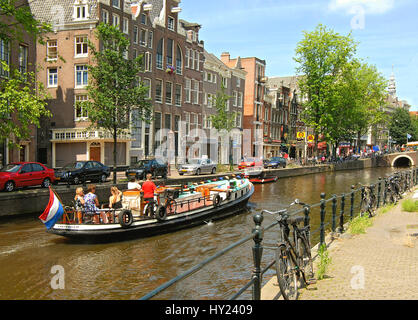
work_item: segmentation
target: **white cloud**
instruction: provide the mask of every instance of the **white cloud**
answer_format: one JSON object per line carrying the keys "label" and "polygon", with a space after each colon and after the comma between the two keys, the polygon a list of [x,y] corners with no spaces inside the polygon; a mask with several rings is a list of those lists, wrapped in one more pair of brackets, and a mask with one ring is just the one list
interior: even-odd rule
{"label": "white cloud", "polygon": [[394,0],[331,0],[329,4],[329,9],[332,11],[344,11],[349,14],[358,11],[358,8],[362,8],[366,14],[382,14],[387,12],[391,10],[394,6]]}

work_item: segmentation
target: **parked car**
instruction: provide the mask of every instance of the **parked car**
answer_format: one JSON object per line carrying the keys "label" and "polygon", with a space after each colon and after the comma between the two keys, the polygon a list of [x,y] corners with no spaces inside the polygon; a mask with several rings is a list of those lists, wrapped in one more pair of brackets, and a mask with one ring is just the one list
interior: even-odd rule
{"label": "parked car", "polygon": [[70,184],[80,184],[86,182],[86,181],[99,182],[103,183],[106,182],[110,175],[110,168],[97,161],[76,161],[78,162],[71,163],[67,165],[62,168],[55,171],[55,175],[57,182],[66,182]]}
{"label": "parked car", "polygon": [[168,164],[158,159],[152,159],[150,160],[142,160],[138,161],[135,165],[131,166],[126,172],[126,177],[129,178],[133,176],[140,180],[146,180],[146,174],[151,173],[155,179],[160,176],[164,179],[166,179],[168,174]]}
{"label": "parked car", "polygon": [[203,173],[211,174],[215,174],[217,170],[217,165],[210,159],[192,159],[187,163],[179,166],[178,171],[181,176],[185,174],[190,174],[199,175]]}
{"label": "parked car", "polygon": [[250,157],[248,158],[244,158],[244,160],[239,164],[238,169],[241,170],[252,167],[263,167],[263,161],[259,158]]}
{"label": "parked car", "polygon": [[287,162],[285,158],[281,157],[274,157],[264,162],[264,166],[265,168],[269,168],[276,169],[280,167],[285,168],[286,168],[287,164]]}
{"label": "parked car", "polygon": [[10,192],[18,188],[22,187],[35,186],[40,185],[45,188],[48,188],[51,184],[55,182],[54,170],[46,167],[46,166],[40,163],[32,162],[19,162],[10,164],[4,167],[0,171],[0,189]]}

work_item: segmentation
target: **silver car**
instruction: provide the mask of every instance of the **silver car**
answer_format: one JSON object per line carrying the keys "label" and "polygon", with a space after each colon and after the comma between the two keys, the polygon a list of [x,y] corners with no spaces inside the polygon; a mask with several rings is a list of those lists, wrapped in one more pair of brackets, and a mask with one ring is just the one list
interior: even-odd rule
{"label": "silver car", "polygon": [[217,169],[216,165],[212,160],[208,159],[192,159],[187,163],[180,166],[178,170],[180,176],[181,175],[188,174],[199,175],[203,173],[211,174],[215,174]]}

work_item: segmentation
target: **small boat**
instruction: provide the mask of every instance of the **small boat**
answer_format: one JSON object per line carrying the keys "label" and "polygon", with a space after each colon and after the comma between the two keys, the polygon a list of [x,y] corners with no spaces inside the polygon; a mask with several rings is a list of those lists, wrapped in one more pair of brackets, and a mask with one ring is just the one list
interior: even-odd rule
{"label": "small boat", "polygon": [[141,238],[175,231],[203,224],[208,221],[213,221],[225,218],[243,212],[250,198],[254,192],[254,185],[246,178],[237,177],[230,179],[216,179],[204,182],[182,186],[163,187],[158,189],[154,202],[150,204],[144,203],[140,192],[131,190],[123,192],[123,198],[122,209],[110,211],[100,210],[99,214],[106,213],[110,218],[110,223],[90,224],[83,223],[79,224],[71,220],[71,209],[67,207],[64,215],[48,232],[57,235],[73,239],[91,242],[124,239]]}
{"label": "small boat", "polygon": [[251,183],[255,184],[259,184],[272,183],[277,181],[278,179],[278,177],[276,176],[266,176],[265,178],[257,177],[253,177],[249,179]]}

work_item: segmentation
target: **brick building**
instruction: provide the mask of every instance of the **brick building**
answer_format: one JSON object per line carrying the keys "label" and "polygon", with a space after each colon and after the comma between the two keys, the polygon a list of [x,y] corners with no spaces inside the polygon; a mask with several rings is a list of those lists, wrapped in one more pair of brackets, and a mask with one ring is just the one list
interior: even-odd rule
{"label": "brick building", "polygon": [[[0,60],[7,64],[11,71],[17,69],[23,73],[30,72],[35,72],[36,58],[35,42],[32,36],[23,31],[19,39],[0,39]],[[26,141],[14,141],[20,144],[20,148],[9,148],[7,138],[4,142],[0,140],[0,167],[12,162],[25,161],[36,161],[36,145],[37,141],[36,136],[36,129],[34,125],[31,129],[30,138]],[[3,69],[0,64],[0,81],[7,81],[11,73]],[[14,21],[3,15],[0,18],[0,22],[3,23],[13,24]],[[27,5],[27,0],[19,0],[14,4],[18,7]],[[14,119],[13,113],[10,118]]]}

